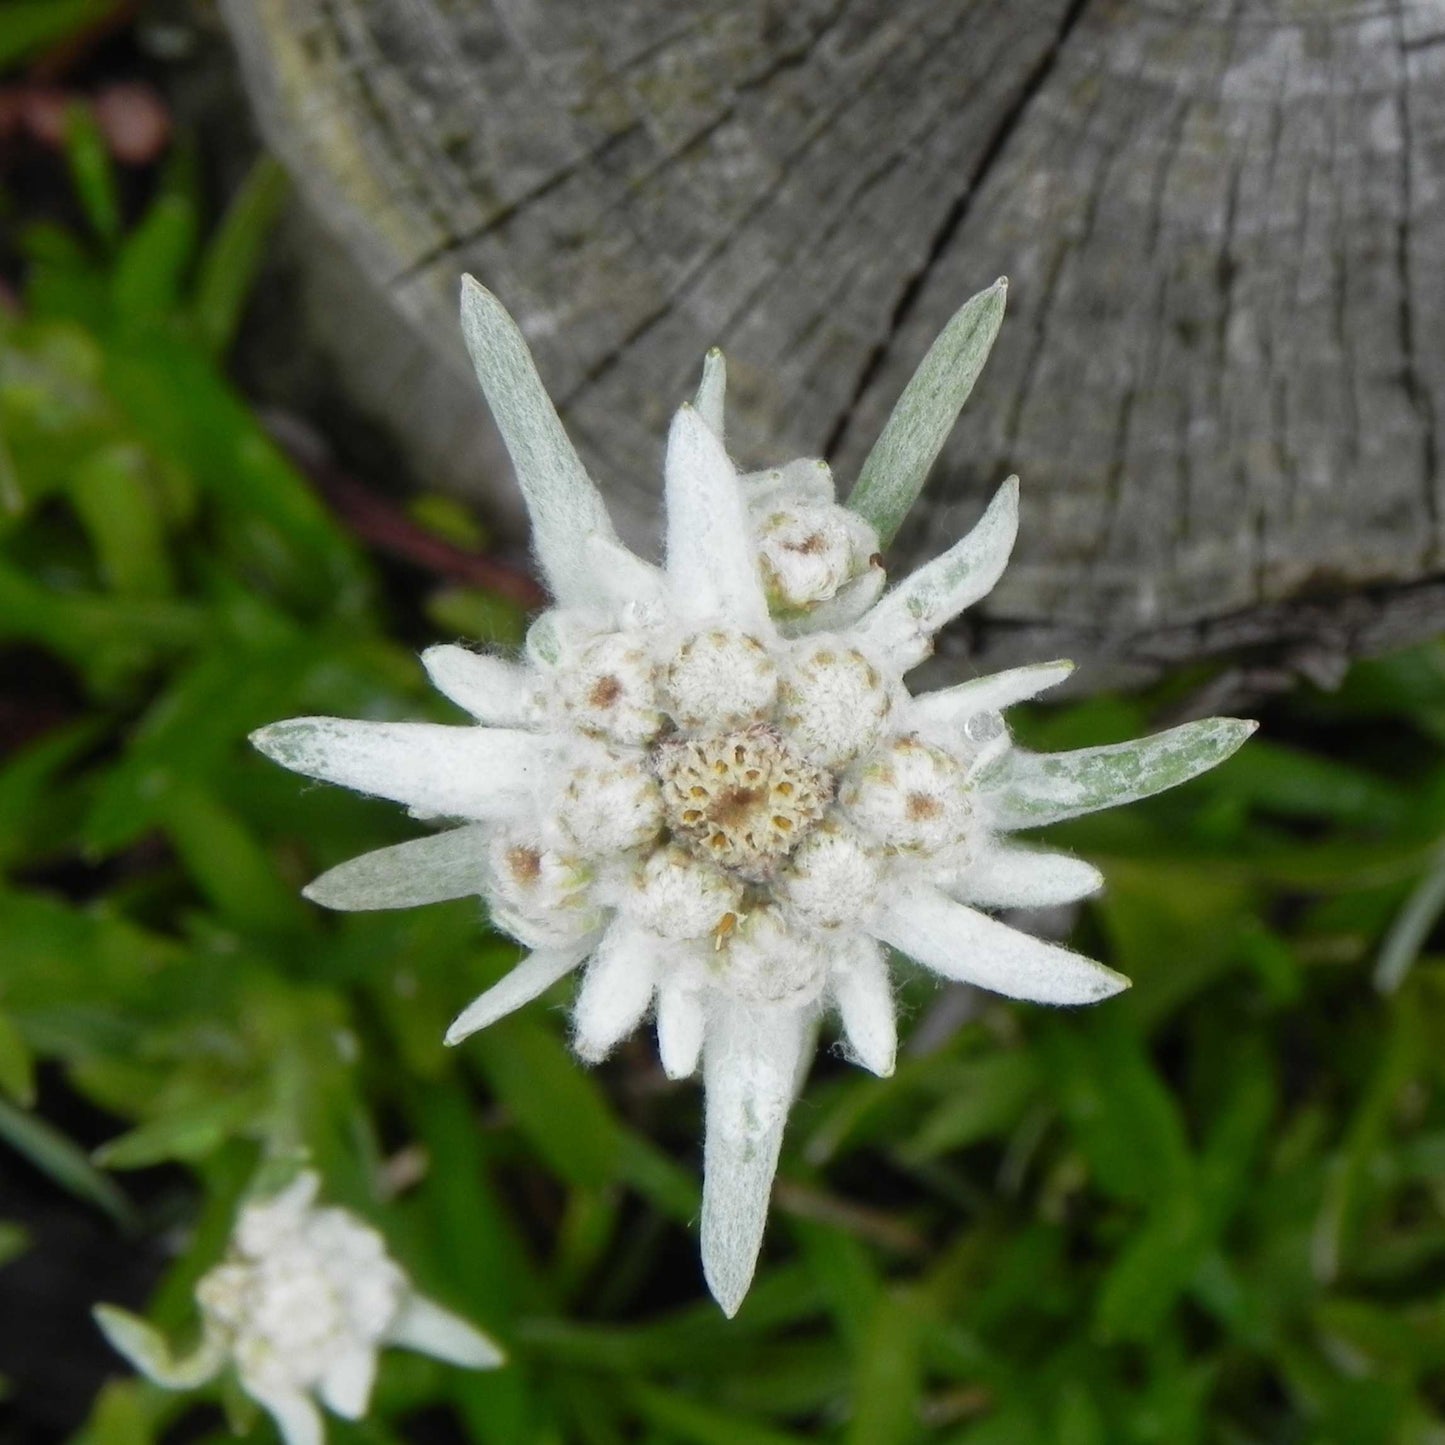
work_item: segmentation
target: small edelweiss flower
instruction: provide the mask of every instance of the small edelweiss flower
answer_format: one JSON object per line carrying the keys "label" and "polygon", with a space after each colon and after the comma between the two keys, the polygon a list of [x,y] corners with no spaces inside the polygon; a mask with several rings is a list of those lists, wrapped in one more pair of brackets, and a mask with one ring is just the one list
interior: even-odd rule
{"label": "small edelweiss flower", "polygon": [[309,886],[313,900],[338,909],[394,908],[481,893],[497,922],[533,952],[459,1016],[446,1038],[456,1044],[586,964],[574,1011],[574,1044],[584,1060],[600,1059],[654,1009],[662,1067],[675,1078],[703,1069],[707,1128],[701,1242],[707,1282],[726,1312],[737,1310],[753,1274],[785,1122],[822,1011],[836,1009],[849,1052],[867,1069],[888,1075],[897,1049],[888,949],[942,975],[1019,999],[1070,1006],[1108,998],[1128,981],[1092,960],[1010,928],[981,909],[1062,904],[1094,893],[1103,880],[1086,862],[1007,843],[1007,833],[1143,797],[1186,780],[1229,756],[1254,724],[1214,718],[1133,743],[1044,757],[1013,748],[1001,713],[1065,679],[1070,663],[1025,667],[914,697],[904,676],[931,652],[934,633],[994,587],[1017,532],[1017,480],[1007,480],[971,533],[886,593],[880,555],[917,495],[998,330],[1004,283],[970,300],[939,337],[890,418],[845,505],[835,499],[829,468],[809,459],[740,477],[723,446],[723,358],[709,354],[696,401],[676,414],[665,457],[666,563],[659,568],[625,549],[546,396],[520,332],[493,296],[467,278],[462,328],[533,517],[535,551],[557,604],[534,623],[519,663],[442,645],[422,659],[439,689],[476,719],[471,727],[298,718],[260,730],[255,744],[292,770],[381,796],[460,827],[349,861]]}
{"label": "small edelweiss flower", "polygon": [[176,1360],[167,1342],[148,1323],[112,1306],[97,1306],[96,1319],[112,1345],[145,1376],[170,1389],[196,1389],[231,1366],[243,1390],[272,1415],[287,1445],[321,1445],[324,1432],[317,1399],[342,1418],[359,1420],[367,1412],[379,1349],[393,1343],[469,1368],[492,1368],[503,1362],[500,1350],[470,1324],[417,1293],[387,1252],[381,1235],[345,1210],[315,1207],[320,1179],[308,1171],[278,1194],[243,1207],[226,1258],[202,1277],[195,1290],[202,1320],[201,1340],[190,1356]]}

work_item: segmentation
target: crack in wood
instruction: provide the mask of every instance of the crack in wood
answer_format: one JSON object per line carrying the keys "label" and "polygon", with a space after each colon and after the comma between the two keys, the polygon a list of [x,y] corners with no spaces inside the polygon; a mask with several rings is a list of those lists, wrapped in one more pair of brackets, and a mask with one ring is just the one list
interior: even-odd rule
{"label": "crack in wood", "polygon": [[966,219],[975,196],[1057,64],[1059,55],[1090,0],[1070,0],[1055,33],[1024,80],[1013,104],[1005,109],[985,143],[958,196],[947,210],[929,245],[921,265],[904,281],[885,334],[865,360],[849,400],[828,431],[823,450],[824,458],[834,458],[845,441],[857,404],[885,362],[891,346],[915,306],[925,282]]}
{"label": "crack in wood", "polygon": [[526,208],[543,199],[587,169],[595,165],[641,130],[641,122],[635,121],[606,137],[602,141],[532,188],[502,205],[479,226],[463,234],[446,237],[391,276],[386,283],[390,290],[403,287],[424,272],[499,229]]}
{"label": "crack in wood", "polygon": [[627,351],[669,315],[716,261],[721,258],[786,187],[795,168],[828,132],[842,115],[880,79],[891,57],[906,43],[907,35],[900,35],[878,58],[861,85],[854,87],[843,99],[814,122],[797,145],[781,161],[776,175],[749,205],[742,215],[688,267],[677,283],[666,292],[661,301],[585,371],[579,381],[558,400],[559,410],[565,413],[581,395],[616,367]]}
{"label": "crack in wood", "polygon": [[1410,90],[1410,61],[1404,53],[1404,19],[1402,5],[1397,1],[1393,15],[1396,34],[1402,53],[1396,100],[1401,139],[1399,185],[1400,206],[1396,224],[1394,257],[1399,281],[1398,330],[1404,365],[1402,383],[1407,397],[1418,418],[1422,430],[1424,503],[1431,530],[1430,542],[1425,555],[1431,562],[1439,559],[1441,543],[1441,517],[1437,492],[1439,456],[1433,399],[1422,382],[1417,358],[1410,256],[1410,224],[1414,208],[1414,185],[1411,169],[1414,146],[1414,134]]}
{"label": "crack in wood", "polygon": [[[862,201],[877,185],[897,172],[900,155],[904,155],[936,129],[939,122],[937,111],[929,111],[914,131],[906,135],[875,165],[862,173],[857,183],[834,202],[827,223],[818,232],[800,234],[798,247],[783,258],[776,271],[765,275],[724,318],[717,330],[715,344],[725,348],[739,323],[751,313],[762,297],[777,285],[783,272],[806,252],[816,253],[824,248],[840,234],[854,217]],[[806,329],[812,331],[826,320],[835,298],[835,293],[818,299]],[[966,27],[961,21],[950,28],[938,42],[939,47],[950,46]],[[1004,36],[989,63],[997,61],[1010,44],[1010,37]],[[837,291],[847,292],[847,281],[842,280]],[[802,338],[794,338],[795,347]]]}

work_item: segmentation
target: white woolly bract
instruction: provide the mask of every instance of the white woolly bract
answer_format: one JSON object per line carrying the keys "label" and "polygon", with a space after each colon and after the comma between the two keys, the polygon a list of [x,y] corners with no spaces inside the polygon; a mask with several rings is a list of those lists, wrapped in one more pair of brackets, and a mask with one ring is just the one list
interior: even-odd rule
{"label": "white woolly bract", "polygon": [[[833,598],[846,583],[867,569],[877,549],[877,535],[855,514],[831,502],[790,501],[766,509],[755,523],[758,558],[770,606],[781,612],[804,610]],[[758,517],[760,509],[754,506],[754,517]]]}
{"label": "white woolly bract", "polygon": [[671,658],[662,677],[668,713],[678,727],[691,731],[727,732],[765,719],[771,712],[778,688],[778,665],[760,640],[737,629],[713,628],[686,637]]}

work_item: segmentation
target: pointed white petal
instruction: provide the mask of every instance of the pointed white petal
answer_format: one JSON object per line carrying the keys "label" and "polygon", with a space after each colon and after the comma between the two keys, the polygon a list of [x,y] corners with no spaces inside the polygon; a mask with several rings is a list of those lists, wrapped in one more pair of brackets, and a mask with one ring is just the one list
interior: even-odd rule
{"label": "pointed white petal", "polygon": [[419,723],[393,723],[314,717],[294,719],[270,725],[250,735],[252,743],[270,758],[293,771],[403,803],[425,815],[484,819],[511,815],[527,800],[541,762],[543,742],[536,734],[515,730]]}
{"label": "pointed white petal", "polygon": [[890,977],[884,951],[872,938],[857,939],[847,959],[835,963],[831,978],[832,991],[839,1010],[847,1042],[861,1066],[881,1077],[889,1077],[894,1071],[897,1046],[896,1017]]}
{"label": "pointed white petal", "polygon": [[740,627],[768,631],[768,612],[758,569],[751,525],[748,521],[737,474],[720,441],[691,406],[681,407],[670,430],[665,467],[667,522],[667,572],[675,607],[684,620],[701,622],[721,615]]}
{"label": "pointed white petal", "polygon": [[638,556],[616,539],[594,535],[585,543],[588,556],[601,585],[607,592],[607,599],[615,606],[635,605],[649,608],[664,599],[666,591],[665,574],[662,569]]}
{"label": "pointed white petal", "polygon": [[366,1413],[376,1373],[376,1353],[372,1348],[352,1347],[333,1361],[319,1383],[318,1392],[324,1404],[342,1418],[353,1420],[361,1419]]}
{"label": "pointed white petal", "polygon": [[285,1445],[324,1445],[324,1425],[320,1411],[310,1396],[300,1390],[282,1390],[268,1387],[243,1374],[241,1378],[242,1387],[272,1416]]}
{"label": "pointed white petal", "polygon": [[716,993],[709,998],[704,1051],[704,1075],[706,1098],[704,1189],[701,1222],[701,1252],[707,1285],[727,1316],[735,1315],[751,1282],[763,1236],[782,1138],[813,1011],[773,1006],[753,1008]]}
{"label": "pointed white petal", "polygon": [[618,918],[603,937],[583,979],[574,1008],[574,1049],[587,1062],[598,1062],[639,1025],[651,1004],[663,942],[657,937]]}
{"label": "pointed white petal", "polygon": [[148,1322],[114,1306],[101,1304],[94,1307],[93,1314],[97,1324],[111,1345],[139,1372],[157,1384],[170,1389],[191,1389],[206,1383],[218,1373],[224,1361],[224,1349],[215,1338],[207,1338],[188,1356],[178,1359],[173,1355],[169,1342]]}
{"label": "pointed white petal", "polygon": [[475,370],[511,459],[531,517],[535,551],[553,596],[563,606],[588,606],[599,598],[599,589],[582,547],[588,534],[615,535],[603,500],[579,459],[546,392],[522,334],[495,296],[468,275],[462,282],[462,330]]}
{"label": "pointed white petal", "polygon": [[364,854],[341,864],[317,878],[303,890],[304,896],[321,906],[340,911],[365,911],[413,907],[479,894],[482,890],[488,829],[480,826],[465,826]]}
{"label": "pointed white petal", "polygon": [[705,356],[701,381],[694,400],[694,406],[699,416],[720,441],[724,438],[724,411],[726,384],[726,367],[723,352],[714,346]]}
{"label": "pointed white petal", "polygon": [[453,1046],[541,995],[552,985],[581,964],[595,945],[595,938],[590,937],[562,947],[542,949],[532,952],[497,983],[478,997],[453,1021],[444,1038],[446,1045]]}
{"label": "pointed white petal", "polygon": [[975,679],[952,687],[915,696],[911,705],[911,717],[915,725],[934,737],[960,727],[971,717],[981,713],[1002,711],[1064,681],[1073,672],[1074,664],[1068,660],[1026,666]]}
{"label": "pointed white petal", "polygon": [[1100,891],[1105,881],[1097,869],[1083,860],[1069,855],[1023,848],[1001,846],[990,849],[946,886],[946,891],[958,901],[985,907],[1043,908],[1074,902]]}
{"label": "pointed white petal", "polygon": [[924,659],[931,650],[933,634],[992,589],[1004,570],[1016,537],[1018,522],[1018,478],[1008,477],[975,527],[947,552],[920,568],[884,596],[860,621],[855,634],[906,668]]}
{"label": "pointed white petal", "polygon": [[437,645],[422,653],[422,662],[434,687],[481,722],[493,726],[525,726],[535,718],[535,682],[528,669],[490,654],[479,653],[458,645]]}
{"label": "pointed white petal", "polygon": [[874,565],[843,585],[833,597],[820,602],[801,617],[780,623],[779,630],[786,636],[792,637],[814,632],[837,632],[849,629],[877,600],[886,584],[886,573],[882,565]]}
{"label": "pointed white petal", "polygon": [[1037,754],[1018,749],[1009,750],[997,768],[982,775],[980,786],[990,797],[994,826],[1006,830],[1034,827],[1129,803],[1179,785],[1226,760],[1257,728],[1257,722],[1230,718],[1211,718],[1185,724],[1147,738],[1056,754]]}
{"label": "pointed white petal", "polygon": [[705,1012],[702,1000],[696,990],[665,982],[658,989],[657,1032],[660,1059],[665,1073],[670,1080],[688,1078],[696,1071],[704,1038]]}
{"label": "pointed white petal", "polygon": [[893,538],[920,491],[987,358],[1002,321],[1008,283],[1001,277],[993,286],[969,299],[941,331],[906,387],[865,462],[847,505],[873,524],[884,546]]}
{"label": "pointed white petal", "polygon": [[478,1369],[493,1368],[504,1362],[504,1353],[493,1341],[464,1319],[424,1296],[411,1293],[387,1333],[390,1342],[466,1368]]}
{"label": "pointed white petal", "polygon": [[951,899],[936,889],[916,886],[887,901],[880,909],[873,932],[920,964],[952,980],[964,982],[1013,998],[1060,1005],[1094,1003],[1129,987],[1127,978],[1081,955],[1022,933]]}

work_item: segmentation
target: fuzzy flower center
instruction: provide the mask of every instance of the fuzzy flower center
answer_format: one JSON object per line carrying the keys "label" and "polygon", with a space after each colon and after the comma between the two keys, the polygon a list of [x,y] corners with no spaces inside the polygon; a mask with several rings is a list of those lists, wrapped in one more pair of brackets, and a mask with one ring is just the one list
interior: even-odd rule
{"label": "fuzzy flower center", "polygon": [[804,759],[773,727],[760,725],[699,739],[671,739],[658,746],[653,763],[661,785],[664,815],[675,838],[693,853],[752,882],[768,881],[780,863],[825,814],[834,792],[834,776]]}

